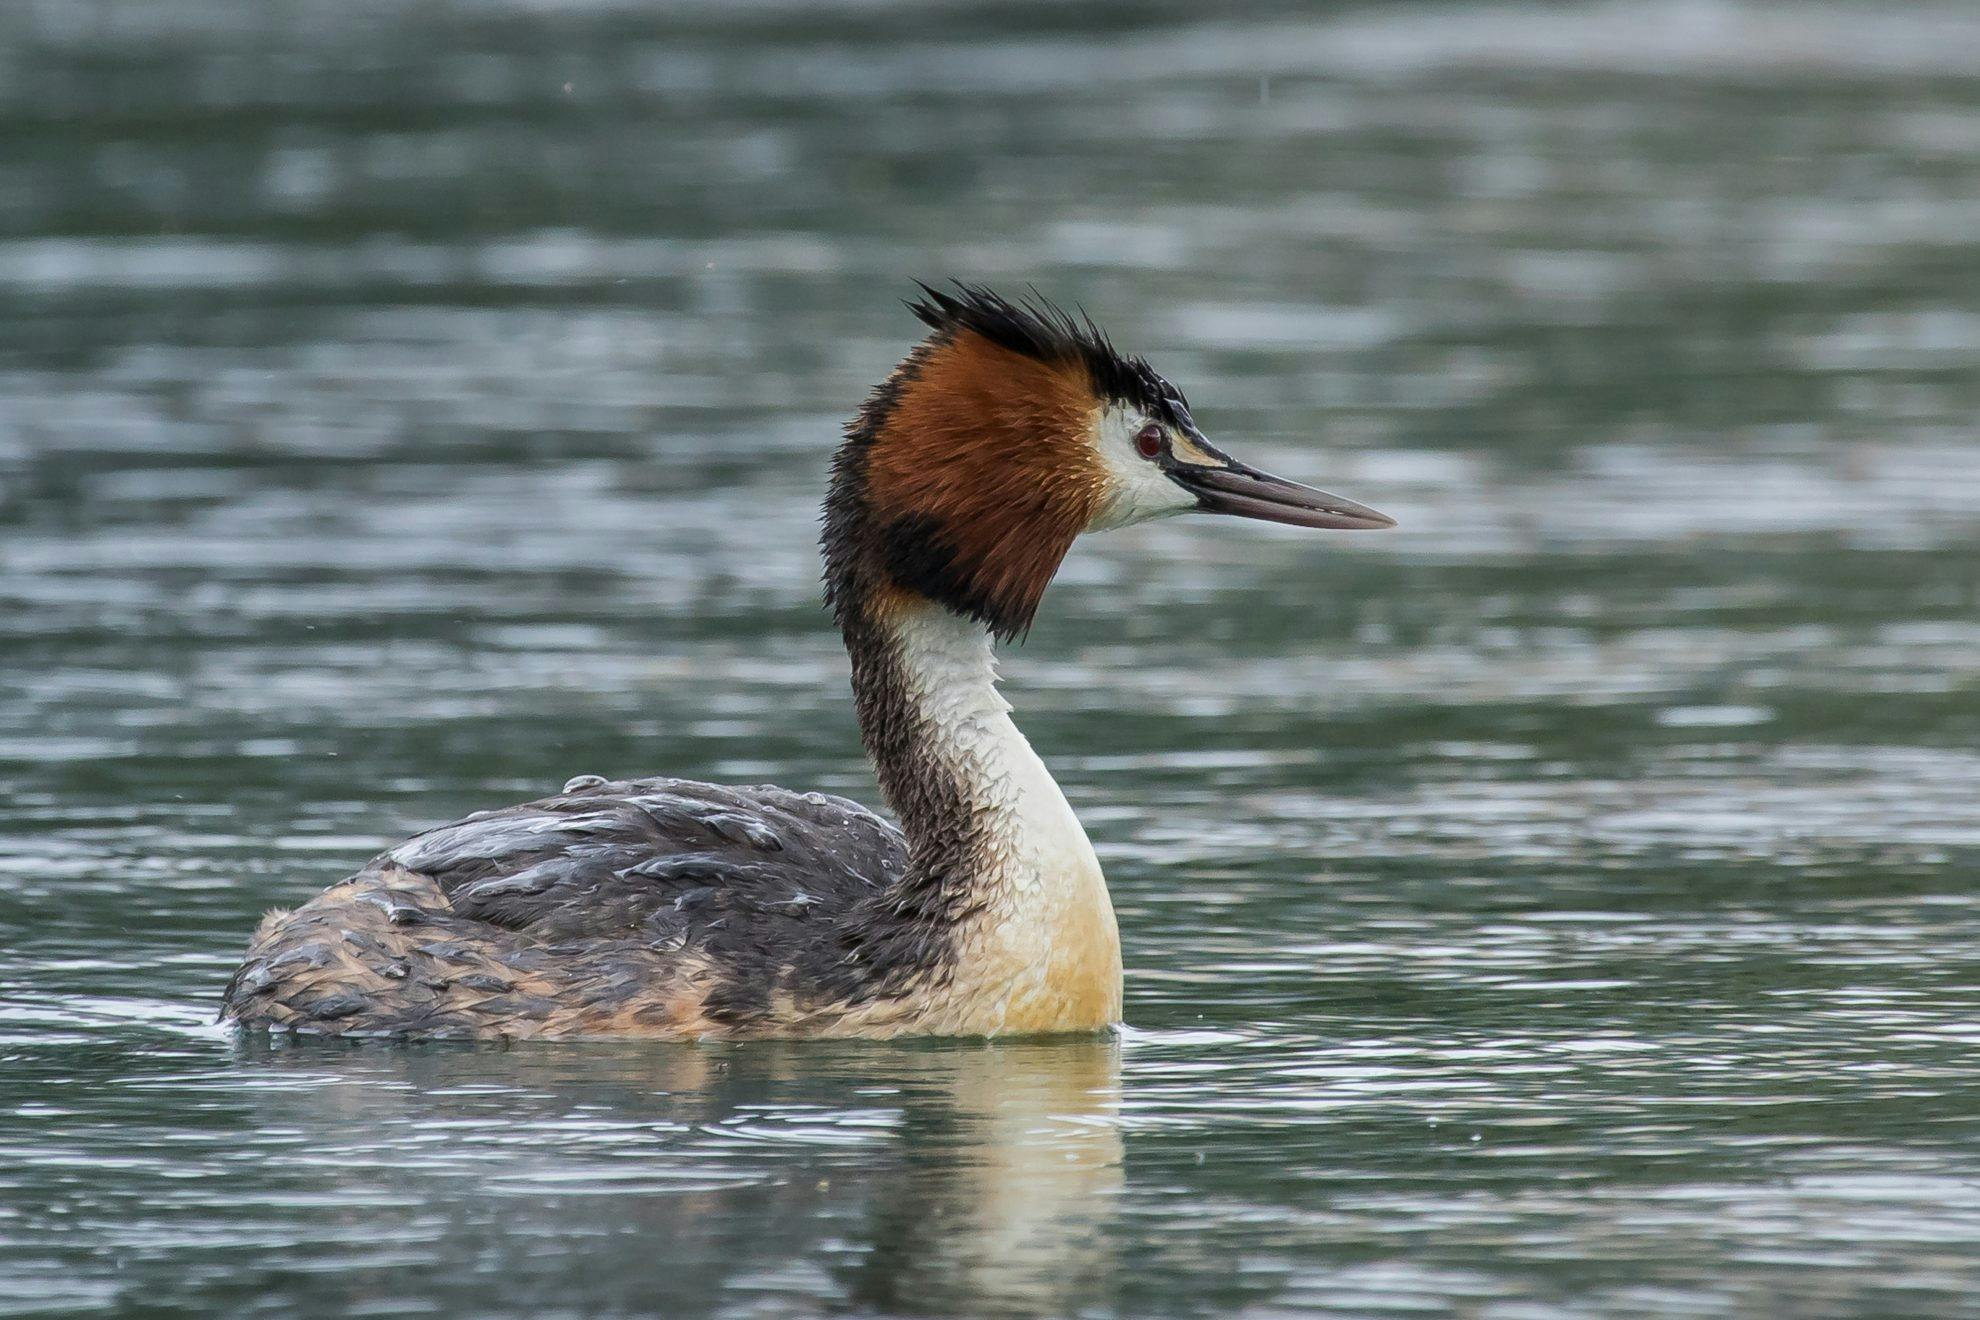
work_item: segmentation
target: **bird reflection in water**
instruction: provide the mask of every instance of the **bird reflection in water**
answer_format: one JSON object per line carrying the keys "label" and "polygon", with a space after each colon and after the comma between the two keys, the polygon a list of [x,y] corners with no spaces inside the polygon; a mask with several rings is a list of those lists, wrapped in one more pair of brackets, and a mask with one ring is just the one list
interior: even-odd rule
{"label": "bird reflection in water", "polygon": [[[488,1267],[454,1302],[576,1306],[649,1307],[675,1313],[774,1299],[907,1315],[1048,1315],[1106,1303],[1118,1290],[1111,1227],[1123,1181],[1119,1041],[1104,1036],[989,1042],[743,1044],[739,1046],[391,1046],[242,1039],[238,1050],[288,1075],[260,1094],[256,1124],[300,1125],[323,1136],[322,1177],[351,1188],[348,1226],[391,1236],[393,1215],[419,1222],[421,1204],[459,1198],[461,1179],[475,1179],[488,1214],[446,1230],[480,1237]],[[311,1285],[327,1303],[404,1293],[410,1257],[324,1275]],[[312,1205],[340,1201],[334,1188],[312,1186]]]}
{"label": "bird reflection in water", "polygon": [[1122,1182],[1118,1043],[1111,1039],[1081,1039],[945,1051],[928,1077],[931,1102],[905,1109],[898,1162],[877,1184],[869,1252],[852,1275],[854,1297],[885,1310],[970,1312],[992,1307],[1060,1314],[1105,1297],[1112,1275],[1107,1228]]}

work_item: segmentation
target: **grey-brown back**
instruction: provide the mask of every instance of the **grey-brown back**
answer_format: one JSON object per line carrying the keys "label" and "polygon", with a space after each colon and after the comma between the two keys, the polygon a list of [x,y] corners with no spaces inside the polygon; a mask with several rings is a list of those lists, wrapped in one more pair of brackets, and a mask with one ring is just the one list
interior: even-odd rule
{"label": "grey-brown back", "polygon": [[887,924],[885,896],[908,865],[905,842],[897,828],[853,801],[821,794],[661,779],[613,782],[587,776],[554,797],[483,813],[416,835],[302,908],[266,922],[225,994],[224,1014],[242,1022],[337,1033],[510,1035],[577,1034],[633,1009],[665,1019],[691,977],[694,1014],[712,1029],[746,1035],[772,1013],[857,1000],[872,971],[861,951]]}

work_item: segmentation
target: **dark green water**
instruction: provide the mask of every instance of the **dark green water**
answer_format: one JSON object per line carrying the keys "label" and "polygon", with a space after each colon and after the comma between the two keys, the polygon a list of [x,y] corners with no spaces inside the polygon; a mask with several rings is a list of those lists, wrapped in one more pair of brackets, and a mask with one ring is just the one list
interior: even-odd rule
{"label": "dark green water", "polygon": [[[1980,1315],[1980,59],[1980,13],[1969,6],[1670,0],[1593,7],[480,3],[47,2],[0,7],[0,1094],[0,1310],[11,1314],[1462,1315],[1490,1317]],[[1397,514],[1401,531],[1350,538],[1204,520],[1113,533],[1077,549],[1007,684],[1021,721],[1084,817],[1113,883],[1128,951],[1128,1030],[1119,1041],[1011,1045],[476,1048],[264,1044],[213,1027],[216,995],[261,910],[298,901],[404,833],[591,772],[773,781],[873,798],[815,584],[812,514],[837,425],[911,339],[907,280],[950,273],[1079,300],[1186,389],[1210,435],[1241,455]]]}

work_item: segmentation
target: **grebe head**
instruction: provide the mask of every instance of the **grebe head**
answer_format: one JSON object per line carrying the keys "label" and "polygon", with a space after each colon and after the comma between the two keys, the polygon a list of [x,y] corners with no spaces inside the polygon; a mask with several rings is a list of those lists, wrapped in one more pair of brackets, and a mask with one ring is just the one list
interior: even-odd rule
{"label": "grebe head", "polygon": [[908,306],[932,332],[872,396],[850,426],[836,461],[824,535],[829,597],[842,625],[886,596],[920,596],[982,622],[1002,637],[1024,633],[1067,550],[1077,535],[1189,512],[1219,513],[1312,528],[1371,529],[1394,526],[1394,519],[1349,500],[1253,469],[1222,452],[1198,430],[1183,394],[1139,358],[1120,354],[1093,322],[1036,299],[1012,302],[980,287],[956,283],[953,294],[921,285],[923,297]]}

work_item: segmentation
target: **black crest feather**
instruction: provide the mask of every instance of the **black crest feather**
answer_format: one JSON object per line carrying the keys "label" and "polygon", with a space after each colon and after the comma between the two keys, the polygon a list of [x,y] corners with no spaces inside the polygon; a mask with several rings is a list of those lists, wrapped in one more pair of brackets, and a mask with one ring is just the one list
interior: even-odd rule
{"label": "black crest feather", "polygon": [[1036,294],[1014,301],[981,286],[952,281],[953,294],[916,280],[924,297],[906,304],[921,322],[941,337],[971,331],[1004,348],[1042,362],[1083,364],[1100,396],[1118,400],[1147,414],[1177,423],[1188,419],[1188,404],[1181,393],[1140,358],[1119,352],[1100,328],[1084,312],[1068,313]]}

